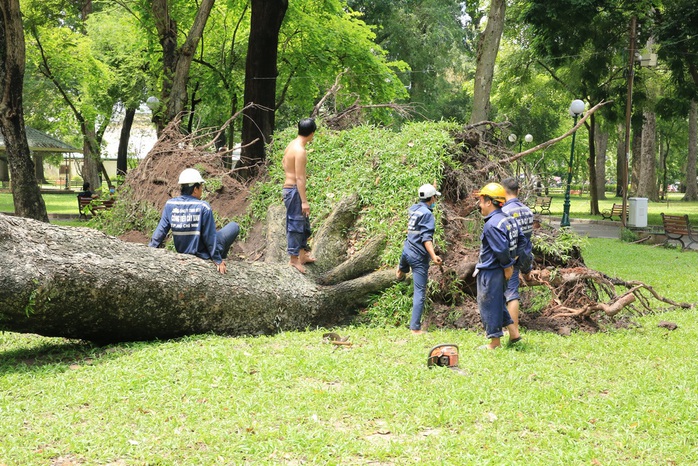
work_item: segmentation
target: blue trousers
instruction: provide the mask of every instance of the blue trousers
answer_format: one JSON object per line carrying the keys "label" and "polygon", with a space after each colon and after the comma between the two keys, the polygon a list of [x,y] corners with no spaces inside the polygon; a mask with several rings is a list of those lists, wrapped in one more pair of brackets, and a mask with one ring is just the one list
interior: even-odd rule
{"label": "blue trousers", "polygon": [[240,230],[239,225],[235,222],[231,222],[220,230],[217,231],[216,240],[216,249],[219,251],[222,258],[226,259],[228,255],[228,252],[232,244],[238,235]]}
{"label": "blue trousers", "polygon": [[520,284],[520,273],[519,269],[515,264],[512,275],[507,283],[507,286],[505,292],[505,302],[507,303],[514,300],[520,300],[519,288]]}
{"label": "blue trousers", "polygon": [[298,256],[301,249],[308,250],[308,240],[311,234],[309,219],[302,212],[302,202],[296,186],[288,188],[284,186],[283,191],[283,198],[286,209],[287,253],[292,256]]}
{"label": "blue trousers", "polygon": [[480,269],[477,276],[477,296],[478,306],[482,322],[485,328],[487,338],[500,338],[504,335],[502,328],[514,323],[506,307],[505,298],[505,293],[507,282],[504,276],[504,272],[502,268],[495,269]]}
{"label": "blue trousers", "polygon": [[426,295],[426,290],[428,278],[428,272],[430,259],[429,256],[418,258],[408,255],[403,252],[400,259],[399,268],[402,272],[406,273],[412,270],[413,286],[414,286],[413,295],[413,302],[410,326],[410,330],[421,330],[421,317],[423,312]]}

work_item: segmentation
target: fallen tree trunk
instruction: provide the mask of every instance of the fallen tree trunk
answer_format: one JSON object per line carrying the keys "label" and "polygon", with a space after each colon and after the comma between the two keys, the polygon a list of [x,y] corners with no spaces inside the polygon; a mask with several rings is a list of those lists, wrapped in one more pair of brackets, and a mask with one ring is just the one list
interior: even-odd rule
{"label": "fallen tree trunk", "polygon": [[5,271],[0,278],[0,330],[89,340],[102,343],[124,341],[162,339],[209,332],[234,335],[261,334],[335,324],[344,320],[367,303],[369,297],[390,286],[395,280],[393,270],[379,271],[331,286],[322,286],[285,264],[229,262],[227,275],[220,275],[211,262],[190,256],[121,241],[93,229],[60,227],[27,219],[0,215],[0,265]]}

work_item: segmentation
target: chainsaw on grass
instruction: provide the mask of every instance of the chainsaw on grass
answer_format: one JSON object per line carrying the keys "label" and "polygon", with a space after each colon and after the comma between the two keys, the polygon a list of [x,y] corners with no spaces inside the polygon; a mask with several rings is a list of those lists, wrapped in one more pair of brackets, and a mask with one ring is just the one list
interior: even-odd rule
{"label": "chainsaw on grass", "polygon": [[433,365],[454,368],[458,366],[458,346],[454,344],[441,344],[434,347],[429,351],[427,364],[430,369]]}

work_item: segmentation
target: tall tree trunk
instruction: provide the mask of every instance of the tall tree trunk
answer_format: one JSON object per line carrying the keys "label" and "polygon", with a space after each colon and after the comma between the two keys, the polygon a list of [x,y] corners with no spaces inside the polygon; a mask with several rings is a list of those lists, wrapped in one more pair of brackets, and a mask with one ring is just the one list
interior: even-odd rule
{"label": "tall tree trunk", "polygon": [[605,191],[606,193],[606,169],[605,165],[607,156],[606,157],[609,136],[608,132],[603,130],[600,124],[597,123],[595,129],[596,164],[597,194],[597,199],[601,200],[606,198]]}
{"label": "tall tree trunk", "polygon": [[644,121],[642,133],[642,141],[641,162],[636,196],[646,198],[652,201],[658,201],[656,170],[657,161],[656,154],[656,114],[647,110],[644,115]]}
{"label": "tall tree trunk", "polygon": [[151,6],[160,43],[162,48],[163,66],[163,80],[160,99],[161,103],[161,108],[154,112],[153,120],[156,124],[158,136],[163,128],[184,110],[187,99],[187,84],[192,60],[215,1],[216,0],[202,0],[193,23],[184,43],[181,48],[177,49],[177,23],[171,18],[169,9],[168,0],[153,0]]}
{"label": "tall tree trunk", "polygon": [[0,157],[0,182],[5,182],[9,181],[9,170],[7,162],[7,159],[5,158]]}
{"label": "tall tree trunk", "polygon": [[473,106],[470,121],[471,125],[488,119],[490,103],[490,96],[495,64],[505,20],[506,0],[491,0],[486,28],[481,35],[478,44],[476,72],[474,79]]}
{"label": "tall tree trunk", "polygon": [[23,114],[23,104],[22,97],[25,66],[25,42],[19,0],[0,0],[0,81],[2,93],[0,100],[0,127],[5,143],[9,167],[12,178],[12,190],[15,214],[20,216],[48,222],[46,208],[37,183],[28,145]]}
{"label": "tall tree trunk", "polygon": [[692,99],[689,113],[688,144],[688,153],[686,169],[686,192],[682,200],[687,201],[694,201],[698,200],[698,187],[697,178],[698,174],[697,165],[698,139],[698,103]]}
{"label": "tall tree trunk", "polygon": [[84,181],[89,183],[92,191],[101,190],[101,181],[100,174],[101,170],[100,163],[100,155],[98,147],[96,143],[96,134],[94,128],[94,123],[87,121],[82,123],[83,141],[83,158],[82,177]]}
{"label": "tall tree trunk", "polygon": [[627,152],[623,136],[624,132],[624,126],[620,123],[617,127],[618,141],[616,155],[617,164],[616,165],[616,197],[623,197],[623,188],[624,172],[627,161]]}
{"label": "tall tree trunk", "polygon": [[642,126],[633,129],[632,137],[631,154],[632,159],[631,162],[631,180],[630,193],[637,193],[640,172],[642,160],[641,156],[642,148]]}
{"label": "tall tree trunk", "polygon": [[667,195],[667,161],[670,149],[670,138],[666,136],[662,138],[662,132],[659,135],[659,165],[661,168],[661,177],[658,181],[658,190],[661,200],[665,199]]}
{"label": "tall tree trunk", "polygon": [[596,160],[595,131],[597,126],[595,117],[596,115],[592,113],[588,126],[587,124],[588,134],[589,155],[587,159],[587,166],[589,174],[590,188],[590,213],[593,215],[599,215],[600,213],[598,202],[598,182],[596,172]]}
{"label": "tall tree trunk", "polygon": [[116,172],[118,176],[125,176],[128,169],[128,149],[131,130],[135,118],[136,108],[126,108],[125,115],[121,130],[117,155],[117,161]]}
{"label": "tall tree trunk", "polygon": [[47,182],[45,177],[45,173],[43,163],[43,154],[34,152],[32,156],[35,169],[35,178],[38,184],[46,184]]}
{"label": "tall tree trunk", "polygon": [[246,65],[244,104],[254,103],[259,107],[251,107],[245,110],[242,125],[242,155],[237,167],[244,169],[242,176],[253,176],[256,171],[252,168],[266,159],[265,148],[274,130],[277,68],[278,38],[281,25],[288,7],[288,0],[252,0],[250,33]]}

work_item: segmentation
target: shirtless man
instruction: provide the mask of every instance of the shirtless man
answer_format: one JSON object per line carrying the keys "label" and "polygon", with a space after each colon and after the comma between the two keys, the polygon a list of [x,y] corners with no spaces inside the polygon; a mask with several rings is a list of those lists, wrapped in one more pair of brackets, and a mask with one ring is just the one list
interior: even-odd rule
{"label": "shirtless man", "polygon": [[313,140],[316,129],[316,123],[312,118],[302,119],[298,124],[298,136],[286,147],[282,161],[285,174],[285,181],[283,187],[283,197],[287,212],[286,216],[287,250],[290,257],[290,265],[302,273],[307,273],[303,264],[315,262],[315,258],[310,256],[307,243],[311,233],[309,221],[310,208],[306,191],[307,178],[306,174],[307,156],[306,145]]}

